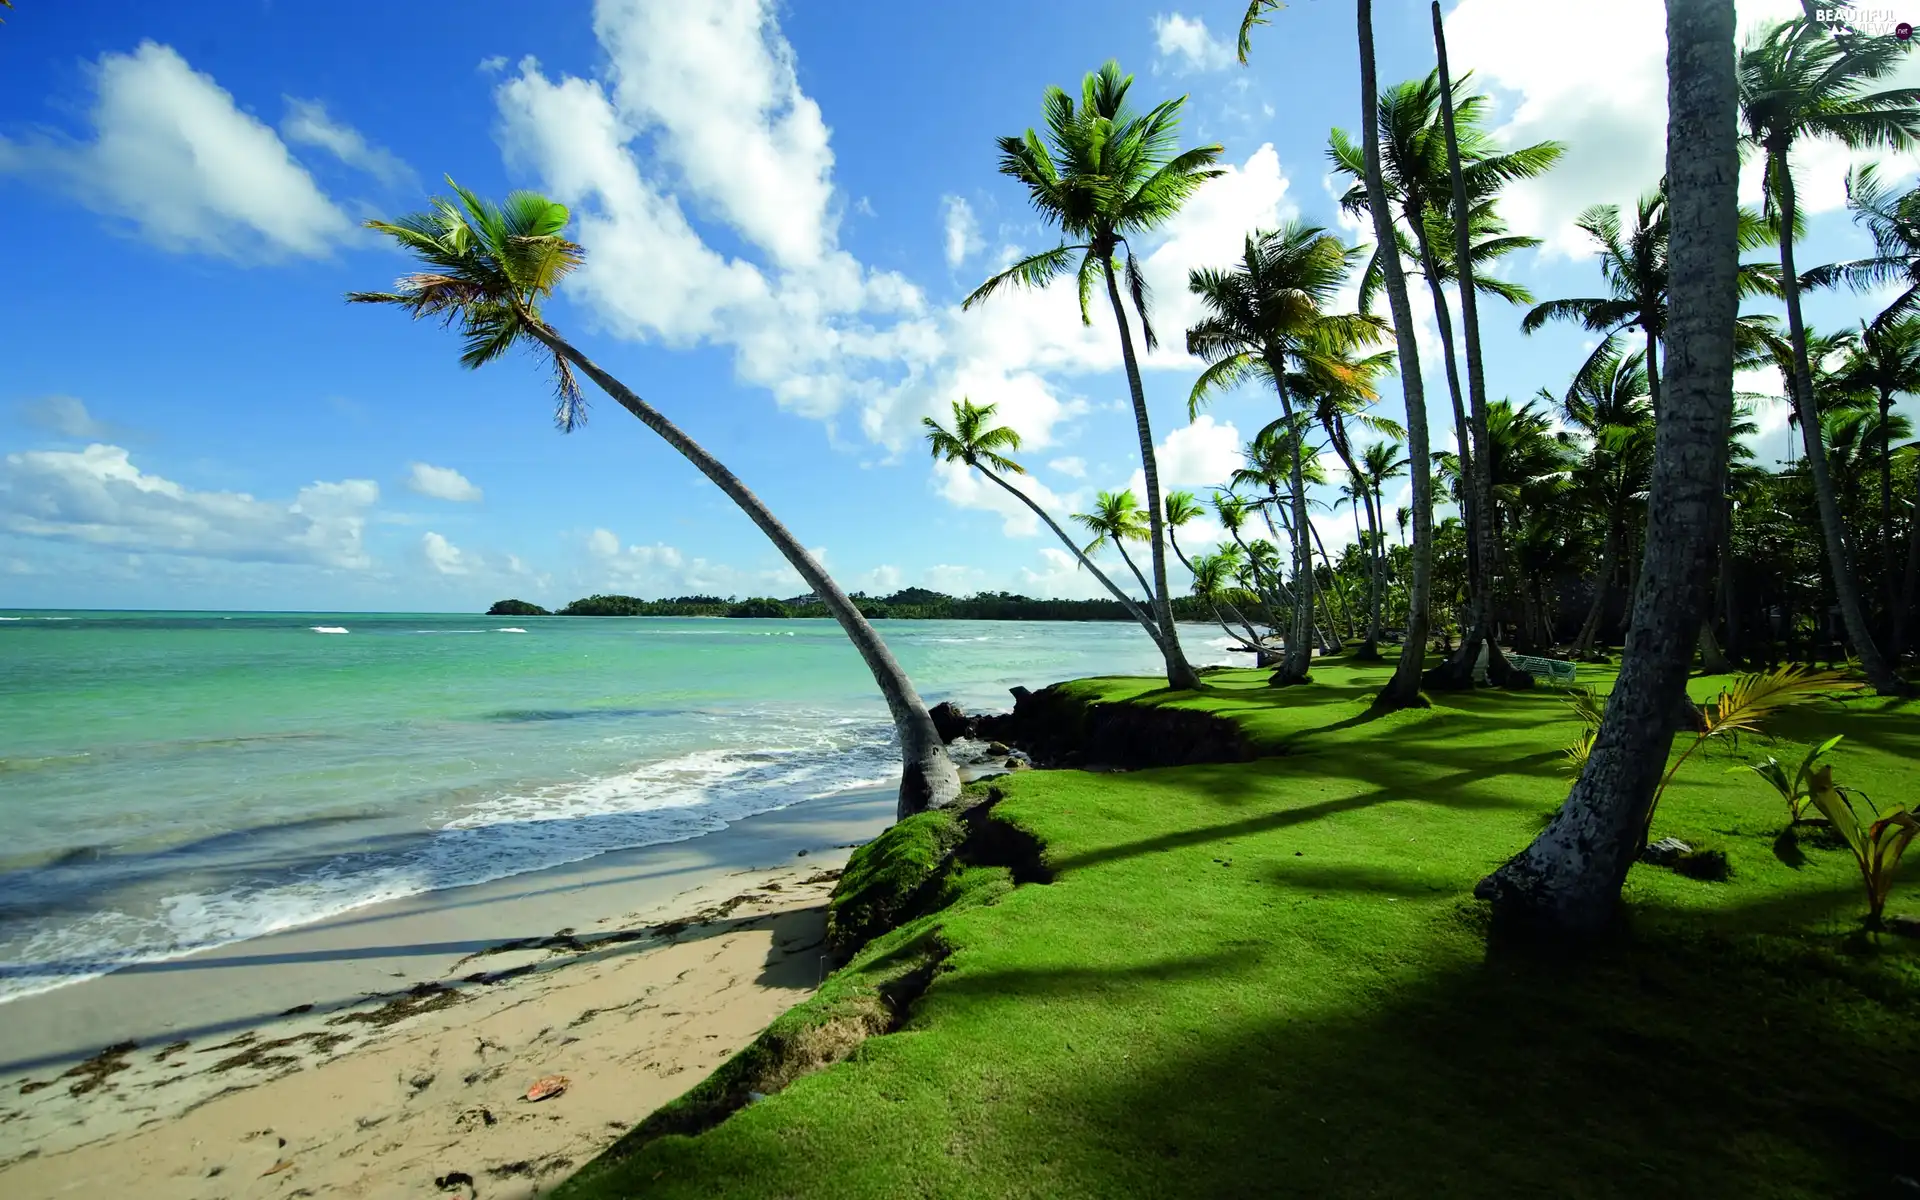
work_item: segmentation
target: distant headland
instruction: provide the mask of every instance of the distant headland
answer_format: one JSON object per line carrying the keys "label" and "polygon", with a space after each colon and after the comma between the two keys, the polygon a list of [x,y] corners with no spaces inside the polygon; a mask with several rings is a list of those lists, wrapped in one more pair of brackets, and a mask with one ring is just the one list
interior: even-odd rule
{"label": "distant headland", "polygon": [[[922,588],[907,588],[881,598],[855,592],[851,597],[868,619],[1123,621],[1132,619],[1122,605],[1112,600],[1067,600],[1035,598],[1003,592],[957,597]],[[489,616],[608,616],[776,618],[829,618],[829,610],[812,594],[782,599],[767,597],[744,598],[697,595],[649,600],[625,595],[597,594],[573,601],[556,612],[517,598],[498,601],[487,611]],[[1184,620],[1212,619],[1196,599],[1184,596],[1173,601],[1176,618]]]}

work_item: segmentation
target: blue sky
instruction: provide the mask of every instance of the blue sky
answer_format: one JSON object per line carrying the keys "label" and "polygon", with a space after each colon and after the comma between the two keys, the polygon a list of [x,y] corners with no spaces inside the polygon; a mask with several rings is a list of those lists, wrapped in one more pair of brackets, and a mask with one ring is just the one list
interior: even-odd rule
{"label": "blue sky", "polygon": [[[384,287],[406,264],[356,223],[418,206],[443,173],[485,193],[535,186],[573,205],[590,261],[548,312],[584,349],[691,431],[767,499],[849,588],[1095,594],[1043,531],[962,473],[932,467],[917,436],[918,419],[963,394],[993,402],[1027,438],[1033,492],[1062,516],[1138,470],[1111,323],[1082,329],[1069,294],[1011,296],[962,315],[958,301],[1010,254],[1052,244],[996,164],[993,138],[1035,123],[1041,90],[1118,57],[1143,102],[1189,92],[1188,138],[1222,143],[1230,170],[1144,250],[1167,345],[1146,372],[1164,476],[1201,489],[1232,470],[1237,444],[1271,418],[1272,399],[1253,390],[1221,399],[1189,427],[1184,402],[1197,368],[1179,349],[1188,268],[1228,260],[1245,229],[1297,215],[1343,232],[1324,165],[1329,127],[1358,128],[1351,5],[1301,0],[1257,34],[1251,68],[1230,64],[1236,2],[914,5],[608,0],[541,7],[473,0],[453,22],[431,6],[232,0],[216,5],[20,2],[0,31],[0,203],[25,238],[0,339],[0,606],[468,610],[511,594],[552,604],[592,592],[791,594],[798,581],[723,497],[611,401],[572,436],[551,429],[549,383],[531,358],[463,371],[451,334],[340,301],[347,289]],[[1656,182],[1664,151],[1662,9],[1656,0],[1458,0],[1447,8],[1456,68],[1476,68],[1506,138],[1567,142],[1565,166],[1507,201],[1509,220],[1548,242],[1509,270],[1541,298],[1598,294],[1601,281],[1569,223],[1587,203],[1627,201]],[[1519,398],[1563,384],[1590,344],[1574,329],[1521,337],[1517,310],[1485,307],[1491,393]],[[1844,153],[1815,147],[1798,167],[1812,219],[1803,264],[1866,251],[1843,206]],[[1432,63],[1426,4],[1377,0],[1382,81],[1422,74]],[[1816,327],[1856,321],[1872,303],[1844,294],[1809,304]],[[1446,423],[1437,341],[1423,316],[1423,355],[1437,426]],[[1785,449],[1784,411],[1762,406],[1762,453]],[[1741,4],[1743,24],[1797,11],[1795,0]],[[1351,538],[1346,514],[1326,514],[1329,541]]]}

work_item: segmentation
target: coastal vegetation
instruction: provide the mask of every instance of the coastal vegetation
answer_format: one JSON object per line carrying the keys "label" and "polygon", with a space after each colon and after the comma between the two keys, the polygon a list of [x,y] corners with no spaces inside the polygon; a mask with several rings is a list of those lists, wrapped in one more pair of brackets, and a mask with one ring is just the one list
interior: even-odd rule
{"label": "coastal vegetation", "polygon": [[[849,597],[867,619],[922,620],[1071,621],[1112,621],[1128,619],[1135,609],[1114,600],[1077,600],[1038,598],[1002,592],[957,597],[914,586],[881,597],[855,591]],[[814,596],[745,598],[693,595],[651,600],[626,595],[597,594],[572,601],[552,614],[537,606],[511,600],[496,602],[488,615],[631,616],[654,617],[764,617],[806,619],[831,618],[832,612]],[[1190,622],[1211,621],[1210,611],[1201,597],[1176,597],[1172,605],[1176,620]]]}

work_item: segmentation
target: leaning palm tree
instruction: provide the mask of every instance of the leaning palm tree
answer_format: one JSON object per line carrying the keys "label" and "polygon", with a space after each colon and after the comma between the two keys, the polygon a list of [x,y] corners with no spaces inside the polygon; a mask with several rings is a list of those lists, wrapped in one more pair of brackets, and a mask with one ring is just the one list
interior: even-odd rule
{"label": "leaning palm tree", "polygon": [[1026,475],[1025,469],[1008,454],[1021,448],[1021,439],[1016,430],[992,424],[997,405],[976,405],[965,397],[952,403],[952,430],[945,428],[931,417],[921,419],[934,459],[967,464],[1006,491],[1036,515],[1142,627],[1158,647],[1161,643],[1161,631],[1152,616],[1121,588],[1084,553],[1075,539],[1033,498],[1004,477],[1013,474]]}
{"label": "leaning palm tree", "polygon": [[[999,138],[1000,171],[1023,184],[1036,211],[1064,235],[1060,246],[1020,260],[986,281],[962,303],[967,309],[1007,286],[1039,287],[1076,270],[1082,321],[1091,324],[1090,303],[1096,281],[1103,282],[1118,330],[1144,473],[1153,578],[1150,601],[1162,631],[1161,645],[1170,687],[1197,688],[1199,677],[1181,651],[1167,586],[1160,486],[1151,425],[1120,278],[1122,273],[1149,352],[1158,345],[1148,314],[1148,289],[1130,238],[1168,222],[1202,184],[1222,173],[1214,165],[1223,149],[1217,144],[1179,151],[1177,133],[1185,96],[1166,101],[1141,115],[1126,103],[1132,79],[1112,60],[1084,78],[1080,104],[1059,87],[1048,88],[1044,100],[1046,132]],[[1124,272],[1116,272],[1116,256],[1125,251]]]}
{"label": "leaning palm tree", "polygon": [[897,808],[900,816],[950,804],[959,796],[960,780],[926,708],[903,670],[866,619],[808,550],[734,474],[651,405],[580,352],[546,321],[539,307],[565,276],[584,261],[584,249],[564,236],[570,215],[567,207],[530,191],[513,192],[498,206],[448,181],[459,199],[433,198],[430,209],[390,221],[370,220],[366,226],[392,239],[419,262],[421,269],[400,278],[391,292],[351,292],[349,302],[391,304],[414,316],[458,326],[464,342],[461,364],[478,369],[517,347],[538,347],[550,358],[559,398],[554,420],[563,432],[576,428],[585,420],[586,404],[575,373],[584,374],[706,475],[755,522],[837,619],[871,671],[886,700],[900,739],[904,765]]}
{"label": "leaning palm tree", "polygon": [[[1373,706],[1380,712],[1424,703],[1419,692],[1429,629],[1433,529],[1432,472],[1424,388],[1412,312],[1403,266],[1397,254],[1384,254],[1381,260],[1402,383],[1410,459],[1419,466],[1413,473],[1411,513],[1413,536],[1408,575],[1408,627],[1401,655],[1390,682],[1377,694]],[[1356,0],[1356,11],[1363,136],[1363,173],[1376,246],[1396,245],[1392,200],[1382,172],[1378,115],[1378,85],[1372,19],[1372,0]],[[1284,6],[1282,0],[1250,0],[1239,31],[1238,54],[1241,64],[1246,62],[1253,27],[1267,23],[1267,14]]]}
{"label": "leaning palm tree", "polygon": [[1311,667],[1312,580],[1310,524],[1293,382],[1323,376],[1332,384],[1352,382],[1353,360],[1343,353],[1383,336],[1379,318],[1325,312],[1361,254],[1321,228],[1294,220],[1276,231],[1261,231],[1246,235],[1241,259],[1228,269],[1201,268],[1190,272],[1189,289],[1202,300],[1206,315],[1187,332],[1187,351],[1209,364],[1194,384],[1189,399],[1190,417],[1216,392],[1255,378],[1275,387],[1283,411],[1278,429],[1291,443],[1288,524],[1293,534],[1295,575],[1305,596],[1298,607],[1285,661],[1273,680],[1278,684],[1305,682]]}
{"label": "leaning palm tree", "polygon": [[1920,88],[1872,89],[1902,63],[1906,46],[1893,37],[1852,37],[1844,48],[1819,25],[1799,18],[1758,33],[1740,52],[1738,68],[1743,140],[1764,152],[1767,202],[1778,213],[1781,280],[1795,365],[1788,389],[1798,416],[1838,603],[1849,640],[1872,687],[1885,695],[1910,691],[1883,655],[1869,627],[1841,511],[1821,439],[1822,426],[1812,378],[1794,254],[1794,230],[1799,207],[1789,158],[1797,142],[1832,139],[1854,150],[1909,148],[1920,135]]}

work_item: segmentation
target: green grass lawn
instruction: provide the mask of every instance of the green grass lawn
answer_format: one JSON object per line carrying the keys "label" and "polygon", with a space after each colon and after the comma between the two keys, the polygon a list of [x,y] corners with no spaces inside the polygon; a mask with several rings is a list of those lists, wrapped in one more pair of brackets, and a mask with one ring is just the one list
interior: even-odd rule
{"label": "green grass lawn", "polygon": [[[1880,801],[1920,802],[1920,711],[1873,699],[1817,704],[1773,720],[1780,744],[1755,739],[1695,756],[1667,795],[1654,831],[1728,853],[1734,876],[1714,884],[1639,865],[1628,882],[1629,933],[1581,957],[1490,951],[1473,883],[1530,839],[1569,789],[1561,753],[1580,728],[1552,691],[1436,696],[1434,707],[1367,721],[1364,707],[1387,668],[1318,663],[1313,686],[1273,691],[1255,671],[1209,675],[1204,692],[1167,695],[1141,679],[1074,684],[1091,696],[1206,708],[1240,722],[1274,756],[1250,763],[1106,774],[1034,771],[1007,778],[993,816],[1037,837],[1052,881],[1016,885],[1004,867],[955,867],[921,891],[922,916],[872,942],[812,1001],[784,1017],[762,1042],[562,1189],[570,1197],[1263,1196],[1920,1196],[1920,1058],[1920,943],[1860,932],[1863,892],[1846,851],[1811,847],[1797,868],[1775,856],[1785,805],[1740,763],[1843,732],[1834,777]],[[714,1124],[754,1080],[776,1089],[793,1070],[765,1064],[799,1044],[803,1061],[832,1061],[862,1033],[889,1029],[904,1024]],[[906,831],[890,862],[912,865],[957,838]],[[1896,888],[1889,913],[1920,913],[1920,886]]]}

